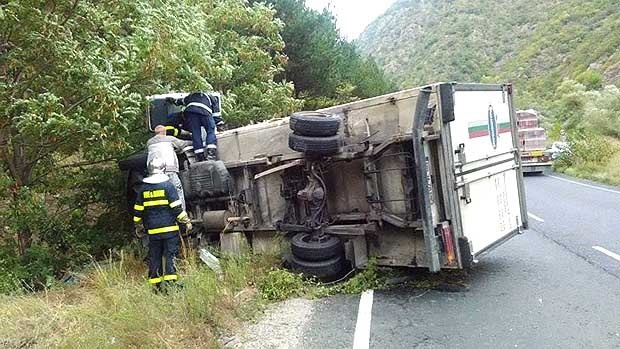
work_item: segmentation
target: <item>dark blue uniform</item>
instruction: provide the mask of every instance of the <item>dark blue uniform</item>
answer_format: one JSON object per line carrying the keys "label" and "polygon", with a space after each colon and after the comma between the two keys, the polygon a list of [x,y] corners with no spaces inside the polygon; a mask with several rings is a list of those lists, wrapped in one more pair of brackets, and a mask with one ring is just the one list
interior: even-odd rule
{"label": "dark blue uniform", "polygon": [[220,102],[221,96],[218,94],[209,94],[209,96],[211,100],[212,110],[212,114],[216,127],[224,125],[225,123],[222,117],[221,104],[221,100]]}
{"label": "dark blue uniform", "polygon": [[[145,178],[139,190],[134,207],[134,223],[143,223],[149,238],[149,270],[148,275],[150,284],[159,285],[163,281],[174,281],[178,279],[174,262],[178,255],[180,242],[178,222],[188,216],[183,210],[176,189],[165,174],[160,174]],[[165,267],[163,264],[162,257],[165,257]]]}
{"label": "dark blue uniform", "polygon": [[[202,141],[201,129],[204,128],[207,134],[206,141],[207,148],[216,148],[217,139],[215,133],[216,124],[213,118],[212,101],[209,95],[201,92],[194,92],[183,98],[175,100],[174,104],[181,106],[185,106],[181,123],[177,123],[177,127],[180,124],[182,128],[191,132],[194,151],[197,155],[204,153],[205,146]],[[168,129],[167,134],[174,135],[174,129]],[[169,121],[170,124],[179,121],[177,120]],[[172,118],[179,118],[173,115]]]}

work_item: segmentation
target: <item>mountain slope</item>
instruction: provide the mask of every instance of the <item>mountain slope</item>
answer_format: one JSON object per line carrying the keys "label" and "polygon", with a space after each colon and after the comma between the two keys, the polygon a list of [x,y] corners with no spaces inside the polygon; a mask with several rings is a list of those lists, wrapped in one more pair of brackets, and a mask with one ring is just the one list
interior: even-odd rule
{"label": "mountain slope", "polygon": [[620,81],[620,14],[620,2],[613,0],[592,0],[588,1],[566,0],[481,0],[474,2],[467,0],[401,0],[394,4],[387,12],[372,23],[360,37],[357,44],[364,53],[373,57],[403,87],[418,85],[441,80],[468,81],[514,81],[520,91],[519,105],[540,107],[564,78],[580,79],[587,84],[600,77],[603,84],[612,84]]}

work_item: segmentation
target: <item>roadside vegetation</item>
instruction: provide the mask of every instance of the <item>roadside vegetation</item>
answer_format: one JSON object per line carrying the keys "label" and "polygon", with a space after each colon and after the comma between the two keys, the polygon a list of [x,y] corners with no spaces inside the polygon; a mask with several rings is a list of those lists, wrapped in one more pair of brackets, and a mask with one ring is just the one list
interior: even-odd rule
{"label": "roadside vegetation", "polygon": [[5,107],[0,112],[0,281],[0,293],[46,290],[74,270],[126,247],[133,240],[131,219],[126,214],[124,176],[117,168],[116,161],[144,147],[148,135],[144,118],[144,96],[174,91],[204,90],[222,92],[226,122],[232,127],[288,115],[294,111],[350,101],[388,92],[392,87],[374,62],[361,56],[354,47],[339,36],[331,13],[308,10],[300,0],[258,2],[241,0],[177,1],[10,0],[0,4],[0,99]]}
{"label": "roadside vegetation", "polygon": [[223,277],[219,278],[215,273],[192,258],[182,261],[180,268],[182,288],[169,288],[166,293],[154,293],[150,286],[144,282],[145,267],[142,260],[133,255],[122,253],[101,262],[94,263],[90,271],[81,276],[78,284],[70,286],[58,286],[43,292],[0,296],[0,347],[67,347],[71,348],[134,347],[156,348],[217,347],[217,335],[224,331],[233,331],[242,320],[250,319],[264,303],[254,287],[261,276],[277,264],[278,259],[273,257],[246,257],[222,259]]}
{"label": "roadside vegetation", "polygon": [[563,82],[557,90],[551,109],[554,116],[553,121],[549,128],[550,138],[555,139],[565,138],[570,150],[558,158],[554,163],[554,170],[568,175],[615,185],[620,185],[620,90],[615,86],[600,87],[600,80],[595,77],[594,81],[599,81],[598,85],[594,83],[581,83],[570,80]]}
{"label": "roadside vegetation", "polygon": [[365,268],[348,275],[338,282],[323,283],[313,279],[304,278],[301,274],[296,274],[284,269],[273,269],[260,278],[258,289],[262,298],[269,301],[280,301],[292,297],[320,298],[337,294],[358,294],[370,289],[377,290],[386,290],[394,287],[449,290],[449,291],[466,289],[468,285],[465,277],[466,273],[462,271],[445,271],[435,274],[428,273],[424,271],[417,271],[407,268],[403,269],[379,267],[371,260]]}

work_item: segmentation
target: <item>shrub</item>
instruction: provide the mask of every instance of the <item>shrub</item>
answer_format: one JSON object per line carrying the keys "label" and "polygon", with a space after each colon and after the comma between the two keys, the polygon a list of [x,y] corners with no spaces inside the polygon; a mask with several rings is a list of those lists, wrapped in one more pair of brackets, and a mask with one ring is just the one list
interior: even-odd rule
{"label": "shrub", "polygon": [[272,301],[277,301],[286,299],[293,296],[298,296],[302,294],[305,288],[304,281],[300,274],[294,274],[286,270],[277,269],[269,272],[259,281],[258,288],[263,298]]}
{"label": "shrub", "polygon": [[610,141],[605,138],[590,131],[574,131],[569,134],[568,141],[570,148],[568,155],[570,157],[572,164],[595,163],[604,163],[608,161],[614,153],[614,148]]}
{"label": "shrub", "polygon": [[595,70],[588,69],[582,73],[577,76],[576,80],[580,83],[586,86],[587,90],[594,90],[602,88],[603,79],[603,75],[599,72]]}

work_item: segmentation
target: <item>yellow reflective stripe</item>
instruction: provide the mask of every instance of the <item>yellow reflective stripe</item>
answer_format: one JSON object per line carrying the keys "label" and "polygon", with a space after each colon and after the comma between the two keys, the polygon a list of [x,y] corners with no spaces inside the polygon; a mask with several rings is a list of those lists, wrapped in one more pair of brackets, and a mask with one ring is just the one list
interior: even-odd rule
{"label": "yellow reflective stripe", "polygon": [[165,197],[165,190],[161,190],[147,191],[143,192],[143,197],[146,199],[162,197]]}
{"label": "yellow reflective stripe", "polygon": [[179,131],[176,127],[170,126],[165,126],[166,131],[168,131],[172,130],[175,137],[178,136]]}
{"label": "yellow reflective stripe", "polygon": [[134,206],[134,210],[141,211],[145,210],[144,209],[144,206],[136,204]]}
{"label": "yellow reflective stripe", "polygon": [[141,221],[142,219],[143,218],[134,216],[133,218],[133,222],[137,223]]}
{"label": "yellow reflective stripe", "polygon": [[156,278],[151,278],[148,280],[149,284],[157,284],[162,282],[163,280],[163,278],[162,277],[158,277]]}
{"label": "yellow reflective stripe", "polygon": [[184,211],[182,212],[178,215],[176,219],[179,220],[183,219],[183,218],[187,217],[187,213]]}
{"label": "yellow reflective stripe", "polygon": [[157,206],[164,205],[168,205],[170,201],[166,200],[155,200],[153,201],[145,201],[144,204],[145,207]]}
{"label": "yellow reflective stripe", "polygon": [[178,275],[165,275],[163,278],[164,281],[171,281],[178,280]]}
{"label": "yellow reflective stripe", "polygon": [[175,201],[171,203],[170,202],[170,207],[173,208],[174,208],[182,204],[181,200],[176,200],[178,201]]}
{"label": "yellow reflective stripe", "polygon": [[148,234],[152,235],[153,234],[157,234],[171,232],[180,230],[178,225],[173,225],[175,226],[170,226],[159,228],[154,229],[150,229],[148,230]]}

